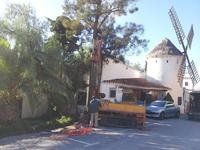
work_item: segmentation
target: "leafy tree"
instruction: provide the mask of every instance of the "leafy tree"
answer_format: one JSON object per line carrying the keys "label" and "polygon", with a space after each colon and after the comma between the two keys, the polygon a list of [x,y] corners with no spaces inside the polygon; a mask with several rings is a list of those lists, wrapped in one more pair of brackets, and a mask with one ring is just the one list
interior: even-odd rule
{"label": "leafy tree", "polygon": [[[77,96],[79,92],[79,90],[83,89],[87,86],[86,85],[84,77],[85,73],[88,72],[89,68],[88,62],[89,60],[89,54],[87,48],[80,49],[80,50],[75,53],[71,52],[67,52],[68,54],[67,56],[63,55],[63,46],[57,40],[56,36],[54,34],[53,36],[49,38],[47,43],[45,43],[44,49],[45,55],[45,59],[44,64],[40,67],[42,67],[41,72],[42,72],[40,77],[48,83],[48,90],[50,102],[51,107],[55,109],[58,114],[68,113],[72,114],[76,113]],[[62,77],[60,77],[60,72],[62,72]],[[62,68],[59,67],[62,65]]]}
{"label": "leafy tree", "polygon": [[139,51],[138,47],[140,46],[144,47],[147,45],[147,41],[139,37],[143,32],[143,26],[132,22],[121,25],[116,25],[116,16],[123,16],[134,13],[139,9],[135,6],[136,0],[113,0],[109,1],[103,0],[78,0],[74,1],[66,0],[64,7],[64,15],[68,18],[72,18],[81,22],[84,26],[84,30],[82,34],[82,39],[86,41],[90,41],[94,40],[94,44],[100,35],[103,40],[102,50],[103,56],[110,57],[118,57],[128,51],[135,52]]}
{"label": "leafy tree", "polygon": [[11,67],[12,67],[11,62],[8,61],[13,60],[9,58],[13,56],[8,52],[11,52],[9,48],[10,47],[8,41],[6,39],[2,38],[0,38],[0,55],[1,53],[0,58],[0,77],[1,75],[0,84],[0,89],[8,88],[9,81],[8,76],[10,77]]}
{"label": "leafy tree", "polygon": [[[90,76],[90,96],[96,92],[99,92],[101,78],[102,66],[102,62],[101,60],[107,57],[117,58],[124,54],[128,51],[135,52],[141,51],[138,47],[143,46],[141,47],[146,47],[147,41],[139,37],[144,31],[142,25],[138,25],[132,22],[121,25],[116,25],[116,17],[134,13],[139,10],[135,5],[136,0],[113,0],[109,1],[105,0],[77,0],[73,1],[69,0],[66,0],[64,6],[64,14],[67,19],[72,19],[76,22],[80,22],[84,27],[79,37],[79,43],[86,42],[91,42],[93,46],[92,55],[92,60]],[[67,33],[69,29],[69,26],[62,28]],[[60,33],[55,30],[58,34],[67,36],[64,32]],[[60,22],[56,22],[57,25]]]}
{"label": "leafy tree", "polygon": [[45,24],[38,19],[37,18],[34,11],[32,7],[27,5],[10,4],[7,9],[5,16],[0,21],[0,26],[1,28],[0,35],[9,41],[11,41],[11,45],[9,49],[4,49],[5,55],[1,52],[1,57],[5,60],[6,64],[9,64],[10,72],[12,78],[9,76],[6,78],[10,80],[8,85],[11,91],[13,89],[19,90],[17,89],[22,89],[28,96],[32,105],[36,105],[40,98],[44,85],[37,77],[37,67],[41,62],[37,54],[42,51],[43,44],[45,35],[44,32],[46,28]]}
{"label": "leafy tree", "polygon": [[[82,46],[80,35],[81,35],[83,28],[83,26],[79,21],[71,19],[67,17],[63,16],[60,16],[54,21],[50,19],[49,20],[51,24],[51,29],[54,33],[54,34],[51,38],[54,40],[49,43],[52,46],[51,42],[56,41],[58,42],[56,47],[54,47],[55,51],[60,57],[58,68],[59,68],[59,77],[62,82],[65,83],[65,87],[67,88],[67,96],[66,98],[69,106],[69,110],[73,113],[75,112],[78,98],[78,94],[80,89],[85,89],[86,85],[84,77],[87,72],[89,72],[89,56],[90,56],[88,48]],[[59,51],[56,50],[57,46],[58,48],[59,46]],[[65,95],[66,97],[66,92]]]}

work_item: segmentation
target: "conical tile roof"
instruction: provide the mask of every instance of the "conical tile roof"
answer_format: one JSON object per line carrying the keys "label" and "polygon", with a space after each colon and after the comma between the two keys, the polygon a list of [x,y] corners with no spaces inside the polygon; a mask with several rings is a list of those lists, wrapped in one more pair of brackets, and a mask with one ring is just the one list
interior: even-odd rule
{"label": "conical tile roof", "polygon": [[183,55],[181,51],[180,53],[180,50],[175,47],[175,46],[169,39],[165,38],[165,39],[161,41],[162,42],[158,44],[148,55],[148,57],[161,57],[171,55]]}

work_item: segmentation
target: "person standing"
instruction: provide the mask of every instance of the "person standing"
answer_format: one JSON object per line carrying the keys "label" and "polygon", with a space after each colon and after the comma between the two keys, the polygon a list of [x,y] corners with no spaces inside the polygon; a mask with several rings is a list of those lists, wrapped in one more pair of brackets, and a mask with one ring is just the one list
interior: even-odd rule
{"label": "person standing", "polygon": [[90,116],[90,127],[98,127],[98,115],[99,107],[101,106],[100,99],[99,99],[94,96],[93,96],[89,104],[89,111],[91,115]]}

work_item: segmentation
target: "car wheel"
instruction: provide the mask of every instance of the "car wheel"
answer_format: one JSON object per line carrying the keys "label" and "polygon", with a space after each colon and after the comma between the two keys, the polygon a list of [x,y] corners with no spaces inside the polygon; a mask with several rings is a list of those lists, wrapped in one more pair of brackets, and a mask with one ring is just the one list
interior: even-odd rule
{"label": "car wheel", "polygon": [[159,118],[161,120],[162,120],[166,117],[165,116],[164,112],[161,112]]}
{"label": "car wheel", "polygon": [[175,116],[176,118],[180,118],[180,112],[178,112],[180,111],[176,112]]}

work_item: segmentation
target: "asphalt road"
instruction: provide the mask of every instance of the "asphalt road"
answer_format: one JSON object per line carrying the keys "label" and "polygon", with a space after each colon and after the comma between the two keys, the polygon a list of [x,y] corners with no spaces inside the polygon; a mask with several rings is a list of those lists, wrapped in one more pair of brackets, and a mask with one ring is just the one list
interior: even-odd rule
{"label": "asphalt road", "polygon": [[49,132],[42,132],[34,134],[29,134],[4,138],[0,140],[0,149],[5,150],[29,150],[33,149],[44,150],[57,150],[55,149],[64,150],[200,150],[200,131],[199,133],[200,126],[200,122],[185,120],[187,119],[167,119],[162,121],[158,120],[148,119],[147,121],[145,130],[132,129],[124,128],[119,128],[101,127],[94,130],[91,134],[83,136],[78,136],[68,137],[59,135],[56,139],[49,138],[55,135],[55,133]]}

